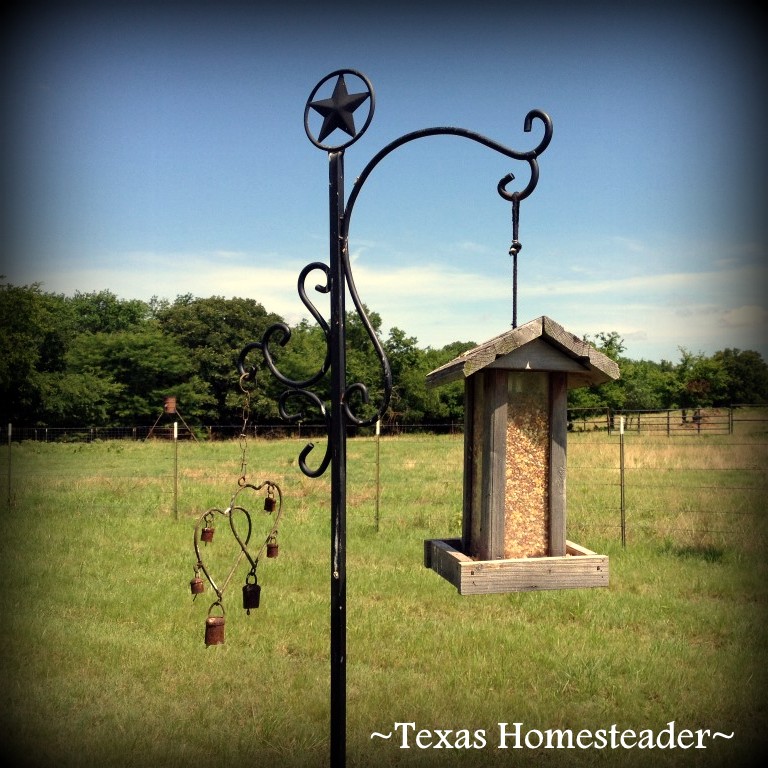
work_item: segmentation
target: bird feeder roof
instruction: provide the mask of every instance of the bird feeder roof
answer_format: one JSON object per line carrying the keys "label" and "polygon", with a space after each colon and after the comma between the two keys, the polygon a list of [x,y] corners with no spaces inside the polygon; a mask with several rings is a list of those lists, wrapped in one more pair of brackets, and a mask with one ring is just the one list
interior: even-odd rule
{"label": "bird feeder roof", "polygon": [[543,316],[508,331],[464,352],[460,356],[429,373],[426,378],[428,386],[435,387],[468,377],[484,369],[529,370],[536,371],[567,372],[568,388],[585,387],[618,379],[620,375],[617,363],[583,340],[570,333],[549,317]]}

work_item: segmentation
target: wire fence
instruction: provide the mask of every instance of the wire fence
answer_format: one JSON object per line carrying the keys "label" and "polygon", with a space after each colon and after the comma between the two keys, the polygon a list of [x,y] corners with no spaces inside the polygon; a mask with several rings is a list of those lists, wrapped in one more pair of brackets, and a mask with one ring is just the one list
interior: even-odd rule
{"label": "wire fence", "polygon": [[[764,548],[766,541],[766,493],[768,489],[764,458],[768,449],[768,444],[751,444],[743,447],[750,453],[760,453],[762,466],[754,466],[747,457],[741,458],[742,464],[728,467],[714,467],[699,463],[700,453],[696,446],[685,446],[682,464],[670,467],[643,465],[642,459],[657,452],[663,454],[667,446],[652,445],[634,446],[627,440],[624,466],[619,463],[605,467],[569,467],[569,518],[572,530],[593,532],[604,538],[619,540],[626,546],[650,540],[662,540],[699,548],[734,546],[745,549]],[[601,501],[601,517],[591,514],[597,500]],[[621,450],[616,447],[617,458]]]}
{"label": "wire fence", "polygon": [[[650,541],[715,553],[729,547],[746,550],[765,549],[768,525],[768,409],[752,407],[703,411],[699,420],[684,420],[684,411],[634,412],[624,414],[569,412],[567,499],[567,538],[578,542],[617,541],[628,547]],[[185,440],[185,434],[174,422],[156,425],[152,436],[148,428],[56,430],[41,428],[8,430],[7,480],[9,505],[12,481],[11,444],[17,441],[59,442],[129,440]],[[375,455],[376,513],[378,521],[380,464],[395,460],[386,443],[403,435],[422,444],[436,456],[443,455],[446,435],[453,435],[451,451],[462,453],[462,425],[456,422],[437,425],[380,425],[379,432],[356,430],[355,435],[375,440]],[[320,426],[250,426],[251,435],[263,439],[294,438],[311,440],[327,436]],[[236,440],[242,431],[242,425],[206,428],[208,440]],[[175,457],[173,473],[158,479],[178,494],[178,465]]]}
{"label": "wire fence", "polygon": [[[725,414],[729,428],[717,430],[705,426],[718,423],[714,420],[703,425],[689,424],[685,434],[668,434],[666,429],[646,430],[637,429],[637,421],[628,419],[629,429],[617,419],[617,428],[609,433],[583,432],[570,436],[568,468],[569,519],[575,522],[576,530],[622,540],[622,544],[660,540],[678,548],[721,553],[724,547],[733,546],[744,550],[764,549],[768,535],[768,430],[760,412],[753,409],[736,419],[733,411]],[[603,511],[599,516],[591,512],[596,506]]]}
{"label": "wire fence", "polygon": [[570,409],[568,413],[569,430],[579,432],[604,430],[611,434],[618,429],[618,420],[623,417],[624,431],[641,434],[663,435],[667,437],[685,437],[704,434],[733,434],[738,427],[739,422],[752,421],[768,421],[768,408],[764,406],[732,406],[727,408],[707,408],[644,410],[621,410],[580,408]]}
{"label": "wire fence", "polygon": [[[568,410],[568,428],[571,433],[596,432],[616,433],[620,417],[627,433],[673,437],[689,437],[693,435],[734,435],[742,425],[768,424],[768,405],[737,405],[724,408],[668,409],[656,410],[614,410],[607,408],[573,408]],[[243,424],[191,426],[170,416],[151,425],[97,427],[89,426],[60,427],[8,425],[8,440],[15,441],[64,442],[91,442],[103,440],[228,440],[240,436]],[[256,423],[252,421],[247,428],[248,436],[272,439],[314,437],[326,434],[325,424]],[[463,433],[463,422],[449,421],[438,423],[408,423],[382,421],[377,427],[382,437],[417,433],[458,435]],[[372,427],[349,427],[348,436],[372,436],[377,429]]]}
{"label": "wire fence", "polygon": [[[237,439],[243,432],[243,423],[231,425],[209,425],[190,428],[177,422],[168,422],[157,425],[98,427],[27,427],[9,426],[9,440],[16,442],[30,441],[47,443],[68,442],[92,442],[114,440],[144,441],[149,440],[198,440],[219,441]],[[323,437],[327,434],[327,426],[320,424],[268,424],[250,423],[246,429],[247,437],[270,439],[283,439]],[[421,424],[385,423],[378,425],[382,436],[393,436],[421,433],[431,435],[451,434],[460,436],[463,432],[463,424],[459,422]],[[375,427],[361,427],[349,426],[348,437],[371,436],[376,432]]]}

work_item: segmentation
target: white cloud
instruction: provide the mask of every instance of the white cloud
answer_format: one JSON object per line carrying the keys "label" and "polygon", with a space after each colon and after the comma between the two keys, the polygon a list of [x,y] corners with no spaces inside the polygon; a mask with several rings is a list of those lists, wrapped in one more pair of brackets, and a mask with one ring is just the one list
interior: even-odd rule
{"label": "white cloud", "polygon": [[643,253],[647,251],[645,243],[636,239],[621,236],[612,237],[612,242],[619,246],[622,249],[635,253]]}
{"label": "white cloud", "polygon": [[[762,349],[768,317],[768,309],[744,294],[765,284],[766,268],[753,266],[701,272],[672,272],[638,276],[549,280],[546,284],[523,282],[519,287],[518,322],[525,322],[545,313],[578,335],[616,330],[625,340],[629,357],[676,359],[678,347],[711,352],[727,347]],[[309,261],[274,253],[246,253],[235,250],[204,253],[134,253],[112,258],[109,266],[83,270],[71,269],[47,276],[44,289],[64,293],[108,289],[123,298],[149,299],[153,295],[170,299],[185,293],[201,296],[251,297],[292,324],[309,315],[297,292],[298,275]],[[458,340],[484,341],[510,327],[512,311],[512,271],[497,278],[474,269],[471,259],[462,267],[431,262],[401,266],[374,265],[361,258],[362,249],[355,250],[354,278],[361,301],[382,318],[385,333],[394,325],[418,339],[420,345],[436,347]],[[322,272],[313,270],[306,279],[306,293],[322,314],[328,315],[328,296],[314,290],[315,284],[325,284]]]}
{"label": "white cloud", "polygon": [[458,250],[475,254],[484,254],[489,252],[488,246],[484,244],[470,241],[464,241],[457,244],[457,248]]}
{"label": "white cloud", "polygon": [[604,279],[592,279],[552,281],[546,284],[526,284],[520,290],[530,296],[627,294],[632,295],[642,295],[650,298],[674,291],[682,291],[690,297],[695,297],[699,291],[716,289],[721,292],[734,286],[741,288],[755,281],[764,281],[768,271],[760,267],[741,267],[736,269],[715,271],[662,273]]}

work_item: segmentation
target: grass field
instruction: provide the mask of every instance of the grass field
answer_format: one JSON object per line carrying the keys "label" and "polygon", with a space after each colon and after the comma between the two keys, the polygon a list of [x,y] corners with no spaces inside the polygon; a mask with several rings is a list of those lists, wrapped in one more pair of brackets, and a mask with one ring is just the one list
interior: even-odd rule
{"label": "grass field", "polygon": [[[618,527],[617,442],[575,435],[569,445],[569,538],[611,557],[610,588],[465,597],[422,565],[424,539],[460,535],[462,437],[412,436],[382,440],[378,524],[375,439],[350,440],[348,451],[348,766],[747,766],[766,746],[768,665],[766,534],[764,433],[741,439],[706,437],[689,450],[679,441],[626,442],[628,546],[622,549]],[[261,607],[245,615],[239,594],[248,567],[242,562],[225,596],[226,643],[206,648],[202,638],[211,592],[192,600],[194,522],[209,507],[225,508],[237,487],[241,458],[238,443],[113,442],[82,444],[23,443],[12,447],[10,505],[3,503],[1,566],[4,753],[12,766],[132,768],[227,768],[244,765],[320,767],[328,764],[329,674],[329,477],[306,479],[296,466],[302,440],[253,440],[247,445],[248,479],[277,481],[285,495],[279,558],[260,562]],[[534,748],[537,730],[662,729],[673,720],[678,729],[708,729],[734,736],[707,740],[706,749]],[[413,733],[405,750],[397,734],[388,740],[371,738],[371,732],[392,733],[397,722],[414,722],[417,728],[470,733],[456,748],[418,748]],[[529,747],[499,749],[499,722],[533,733]],[[223,570],[238,553],[224,534],[203,551]],[[695,463],[681,457],[693,449]]]}

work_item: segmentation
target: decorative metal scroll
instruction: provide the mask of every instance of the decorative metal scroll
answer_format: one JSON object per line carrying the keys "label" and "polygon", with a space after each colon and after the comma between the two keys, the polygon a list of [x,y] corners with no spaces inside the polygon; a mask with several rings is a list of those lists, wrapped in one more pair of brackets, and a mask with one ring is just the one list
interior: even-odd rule
{"label": "decorative metal scroll", "polygon": [[[314,374],[303,380],[293,380],[278,370],[273,353],[274,345],[287,346],[291,337],[291,329],[284,323],[275,323],[266,330],[261,340],[246,345],[240,353],[237,364],[239,374],[253,381],[260,366],[248,360],[260,352],[262,365],[286,388],[278,399],[278,410],[281,418],[291,423],[305,419],[305,411],[294,403],[315,409],[325,423],[328,434],[332,438],[331,415],[335,407],[346,424],[360,427],[371,425],[384,416],[389,404],[392,388],[391,369],[384,350],[370,322],[356,288],[349,258],[348,237],[352,210],[365,182],[376,166],[395,149],[417,139],[439,135],[452,135],[472,140],[512,159],[527,163],[530,176],[527,184],[520,191],[507,191],[516,176],[510,172],[498,182],[497,191],[502,198],[512,203],[512,243],[509,251],[514,260],[513,285],[513,326],[516,326],[517,280],[517,255],[521,247],[518,237],[519,203],[533,192],[539,179],[538,157],[548,146],[552,137],[552,122],[547,114],[537,109],[527,112],[523,130],[530,133],[535,119],[543,124],[544,134],[537,146],[527,151],[515,150],[470,130],[453,127],[434,127],[408,133],[388,144],[373,157],[354,182],[346,204],[343,195],[343,151],[359,139],[371,123],[375,106],[374,91],[368,78],[356,70],[340,69],[329,74],[314,87],[305,105],[304,120],[306,134],[314,145],[328,154],[331,165],[331,265],[314,261],[301,270],[298,280],[298,295],[323,332],[326,350],[323,363]],[[343,318],[334,330],[307,295],[306,282],[310,274],[318,271],[325,277],[313,287],[318,293],[330,295],[334,305],[334,293],[343,308],[343,292],[347,289],[381,366],[382,395],[372,415],[364,418],[355,414],[353,402],[370,403],[368,388],[361,382],[343,384],[338,401],[328,405],[312,389],[338,364],[345,359]],[[323,476],[331,461],[332,447],[330,439],[324,455],[316,467],[311,468],[306,461],[315,444],[309,442],[299,453],[299,467],[307,477]],[[360,129],[356,129],[354,113],[367,103],[368,113]],[[355,78],[365,86],[361,92],[348,93],[346,77]],[[324,85],[335,79],[330,98],[316,99]],[[315,115],[322,117],[322,125],[316,134],[310,126],[310,117]],[[336,144],[327,143],[327,139],[340,131],[348,137]],[[334,241],[338,241],[339,265],[334,265]]]}

